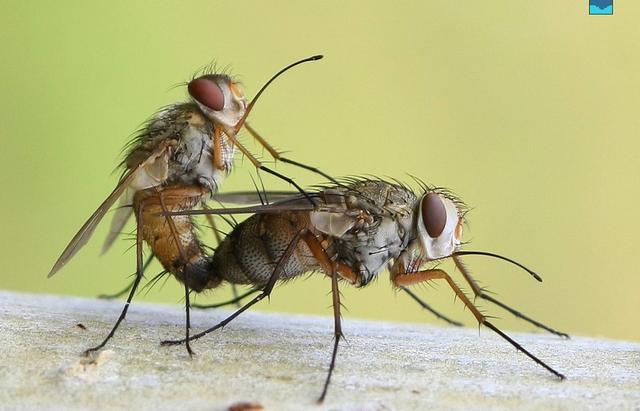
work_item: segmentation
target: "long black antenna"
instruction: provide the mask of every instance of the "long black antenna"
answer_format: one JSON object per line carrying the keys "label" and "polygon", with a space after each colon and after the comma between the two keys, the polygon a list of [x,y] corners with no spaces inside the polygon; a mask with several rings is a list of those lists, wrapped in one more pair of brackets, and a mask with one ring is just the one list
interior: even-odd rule
{"label": "long black antenna", "polygon": [[235,134],[237,134],[245,123],[245,121],[257,100],[267,87],[278,77],[285,72],[294,67],[300,64],[311,61],[315,61],[323,58],[323,55],[316,55],[298,61],[291,64],[282,69],[269,79],[262,87],[254,97],[247,107],[243,116],[237,123],[234,127]]}
{"label": "long black antenna", "polygon": [[539,282],[542,282],[542,278],[536,273],[522,264],[514,260],[504,256],[489,252],[477,251],[457,251],[451,254],[458,256],[471,255],[479,255],[491,257],[503,260],[513,264],[519,267],[528,273]]}

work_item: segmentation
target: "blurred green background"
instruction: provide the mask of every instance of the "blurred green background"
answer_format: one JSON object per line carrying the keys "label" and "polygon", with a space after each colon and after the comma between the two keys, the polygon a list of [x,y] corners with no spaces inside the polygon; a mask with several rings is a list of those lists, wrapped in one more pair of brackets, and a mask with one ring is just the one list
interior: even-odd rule
{"label": "blurred green background", "polygon": [[[186,98],[184,87],[171,88],[210,62],[229,67],[239,77],[250,97],[273,72],[299,58],[321,52],[326,58],[286,74],[267,91],[251,116],[251,123],[279,148],[291,151],[290,157],[318,166],[335,176],[369,173],[409,180],[407,173],[452,189],[473,207],[465,237],[473,242],[468,248],[499,252],[528,264],[545,277],[541,285],[507,264],[478,257],[465,259],[482,284],[522,311],[569,333],[640,340],[640,274],[637,264],[637,208],[640,201],[640,129],[640,2],[616,0],[614,17],[589,17],[587,1],[528,1],[496,0],[480,2],[415,1],[411,2],[112,1],[99,3],[82,1],[0,1],[0,103],[1,253],[0,289],[90,296],[118,290],[126,284],[135,264],[130,240],[122,240],[106,256],[98,256],[108,225],[108,217],[91,241],[62,272],[47,281],[46,274],[68,241],[115,185],[118,174],[111,174],[131,133],[159,107]],[[343,286],[345,316],[397,321],[438,322],[404,295],[392,291],[386,273],[365,290]],[[256,309],[330,315],[329,280],[319,275],[278,287],[269,302],[262,302]],[[421,288],[418,293],[434,306],[475,328],[473,318],[444,283]],[[182,289],[173,279],[138,299],[180,304]],[[223,187],[227,191],[251,188],[252,165],[238,157],[236,170]],[[504,311],[479,302],[506,329],[533,330]],[[318,176],[281,164],[277,168],[305,184],[321,182]],[[231,295],[227,287],[197,301],[218,301]],[[263,176],[269,188],[287,188],[278,180]],[[244,135],[244,140],[259,154],[260,150]]]}

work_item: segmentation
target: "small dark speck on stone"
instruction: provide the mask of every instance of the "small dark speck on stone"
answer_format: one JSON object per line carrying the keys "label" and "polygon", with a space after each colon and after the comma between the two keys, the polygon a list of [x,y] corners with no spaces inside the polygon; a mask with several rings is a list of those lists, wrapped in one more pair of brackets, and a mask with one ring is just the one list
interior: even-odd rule
{"label": "small dark speck on stone", "polygon": [[228,411],[259,411],[264,410],[264,408],[261,404],[253,402],[238,402],[229,406]]}

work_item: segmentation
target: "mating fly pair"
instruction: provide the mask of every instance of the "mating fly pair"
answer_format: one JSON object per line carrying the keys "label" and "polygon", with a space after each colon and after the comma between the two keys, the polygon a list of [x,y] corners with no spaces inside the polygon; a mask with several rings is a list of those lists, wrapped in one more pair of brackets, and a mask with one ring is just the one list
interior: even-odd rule
{"label": "mating fly pair", "polygon": [[[324,399],[335,367],[339,342],[342,337],[339,282],[344,281],[359,287],[365,286],[385,269],[389,269],[393,285],[406,292],[424,307],[431,309],[408,287],[429,281],[444,280],[481,325],[485,325],[558,378],[563,376],[494,326],[478,309],[446,272],[435,266],[443,259],[451,258],[476,296],[486,300],[543,329],[566,336],[524,315],[485,293],[460,259],[463,255],[480,254],[500,258],[517,265],[539,280],[537,275],[514,261],[494,254],[461,250],[465,206],[447,191],[423,185],[417,193],[401,184],[378,179],[354,179],[337,182],[314,168],[281,157],[245,121],[255,102],[267,85],[288,68],[320,57],[312,57],[292,64],[274,76],[248,105],[234,80],[224,75],[206,75],[192,80],[188,87],[192,102],[173,105],[156,115],[133,142],[123,164],[127,170],[116,188],[74,237],[54,266],[50,274],[54,274],[86,243],[106,211],[120,198],[122,207],[117,210],[104,249],[109,247],[132,213],[136,218],[136,275],[121,315],[104,341],[86,352],[101,349],[113,335],[124,317],[143,276],[142,248],[145,241],[167,271],[184,284],[186,312],[185,339],[163,341],[163,345],[185,344],[191,355],[190,342],[224,326],[250,307],[270,295],[277,282],[315,271],[324,272],[331,280],[335,339],[329,368],[320,399]],[[267,195],[274,203],[238,208],[196,210],[215,194],[221,180],[230,169],[236,147],[258,167],[293,184],[301,194]],[[225,283],[252,286],[252,290],[231,301],[237,302],[253,293],[259,293],[225,320],[204,331],[190,336],[190,293],[216,288]],[[236,136],[243,127],[276,158],[318,173],[331,180],[333,185],[305,192],[290,179],[262,165],[238,141]],[[251,212],[248,219],[236,225],[211,254],[207,253],[194,227],[193,214],[220,215]],[[254,204],[256,195],[215,195],[218,200]]]}

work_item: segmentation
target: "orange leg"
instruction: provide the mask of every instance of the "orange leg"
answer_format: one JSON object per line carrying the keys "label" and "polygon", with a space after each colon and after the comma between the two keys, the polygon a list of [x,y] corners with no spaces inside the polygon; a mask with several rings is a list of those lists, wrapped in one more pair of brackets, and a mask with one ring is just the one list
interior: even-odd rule
{"label": "orange leg", "polygon": [[359,275],[354,272],[352,268],[340,262],[336,262],[335,265],[339,276],[350,283],[350,284],[354,285],[358,284],[359,280]]}
{"label": "orange leg", "polygon": [[332,272],[335,270],[338,276],[353,285],[358,284],[358,275],[348,266],[339,262],[334,262],[330,259],[319,240],[310,232],[303,235],[303,239],[311,251],[313,256],[321,265],[323,270],[327,276],[332,277]]}
{"label": "orange leg", "polygon": [[438,279],[444,279],[472,313],[480,324],[484,325],[499,335],[517,349],[522,352],[538,364],[546,369],[560,379],[565,379],[564,375],[555,370],[531,353],[510,337],[489,322],[486,318],[469,299],[445,271],[437,269],[407,273],[401,273],[396,275],[393,279],[394,284],[401,287],[412,285],[426,281]]}
{"label": "orange leg", "polygon": [[277,160],[280,159],[280,153],[274,148],[254,129],[246,122],[244,124],[245,129],[252,135],[252,137],[268,151],[273,158]]}
{"label": "orange leg", "polygon": [[254,137],[254,139],[266,149],[274,159],[300,167],[313,172],[322,176],[336,185],[340,185],[340,183],[332,177],[315,167],[304,164],[284,157],[274,148],[254,129],[247,123],[245,121],[244,125],[245,129]]}
{"label": "orange leg", "polygon": [[322,392],[318,400],[319,403],[323,402],[326,396],[333,371],[335,366],[339,341],[343,336],[341,327],[340,300],[340,295],[338,285],[338,273],[334,264],[316,237],[312,233],[307,231],[301,236],[309,248],[312,254],[321,266],[324,271],[331,277],[332,297],[334,316],[334,335],[335,339],[332,353],[332,357],[328,372]]}
{"label": "orange leg", "polygon": [[222,148],[221,139],[222,129],[219,127],[214,127],[212,154],[212,159],[214,168],[218,170],[224,170],[224,164],[222,158]]}
{"label": "orange leg", "polygon": [[[415,276],[416,272],[422,263],[421,261],[411,261],[406,268],[401,259],[398,259],[390,271],[391,271],[391,279],[393,283],[406,293],[423,308],[431,313],[438,318],[454,326],[461,326],[464,324],[451,319],[437,311],[424,301],[405,285],[397,285],[400,283],[396,283],[396,278],[401,277],[398,281],[411,283],[410,285],[415,284],[415,280],[419,282],[419,277]],[[431,270],[440,272],[441,270]],[[406,273],[408,269],[409,274]]]}
{"label": "orange leg", "polygon": [[237,147],[252,163],[256,168],[261,168],[262,164],[247,148],[238,141],[234,133],[230,130],[225,130],[224,133],[231,143]]}
{"label": "orange leg", "polygon": [[[233,130],[228,130],[224,133],[230,141],[250,160],[257,169],[262,170],[279,178],[285,181],[293,186],[315,207],[315,203],[308,193],[301,188],[294,180],[276,171],[269,168],[264,165],[245,147],[238,141],[234,134]],[[281,160],[285,160],[281,158]]]}
{"label": "orange leg", "polygon": [[565,338],[569,338],[569,335],[563,332],[558,331],[529,317],[510,307],[484,292],[483,288],[479,286],[469,271],[458,256],[453,255],[453,259],[456,266],[460,271],[467,282],[470,286],[475,296],[481,298],[499,306],[517,317],[551,333]]}
{"label": "orange leg", "polygon": [[447,273],[440,269],[433,269],[397,275],[393,280],[394,284],[400,287],[407,287],[415,284],[438,279],[445,279],[453,290],[458,298],[466,305],[479,323],[482,324],[486,321],[486,319]]}

